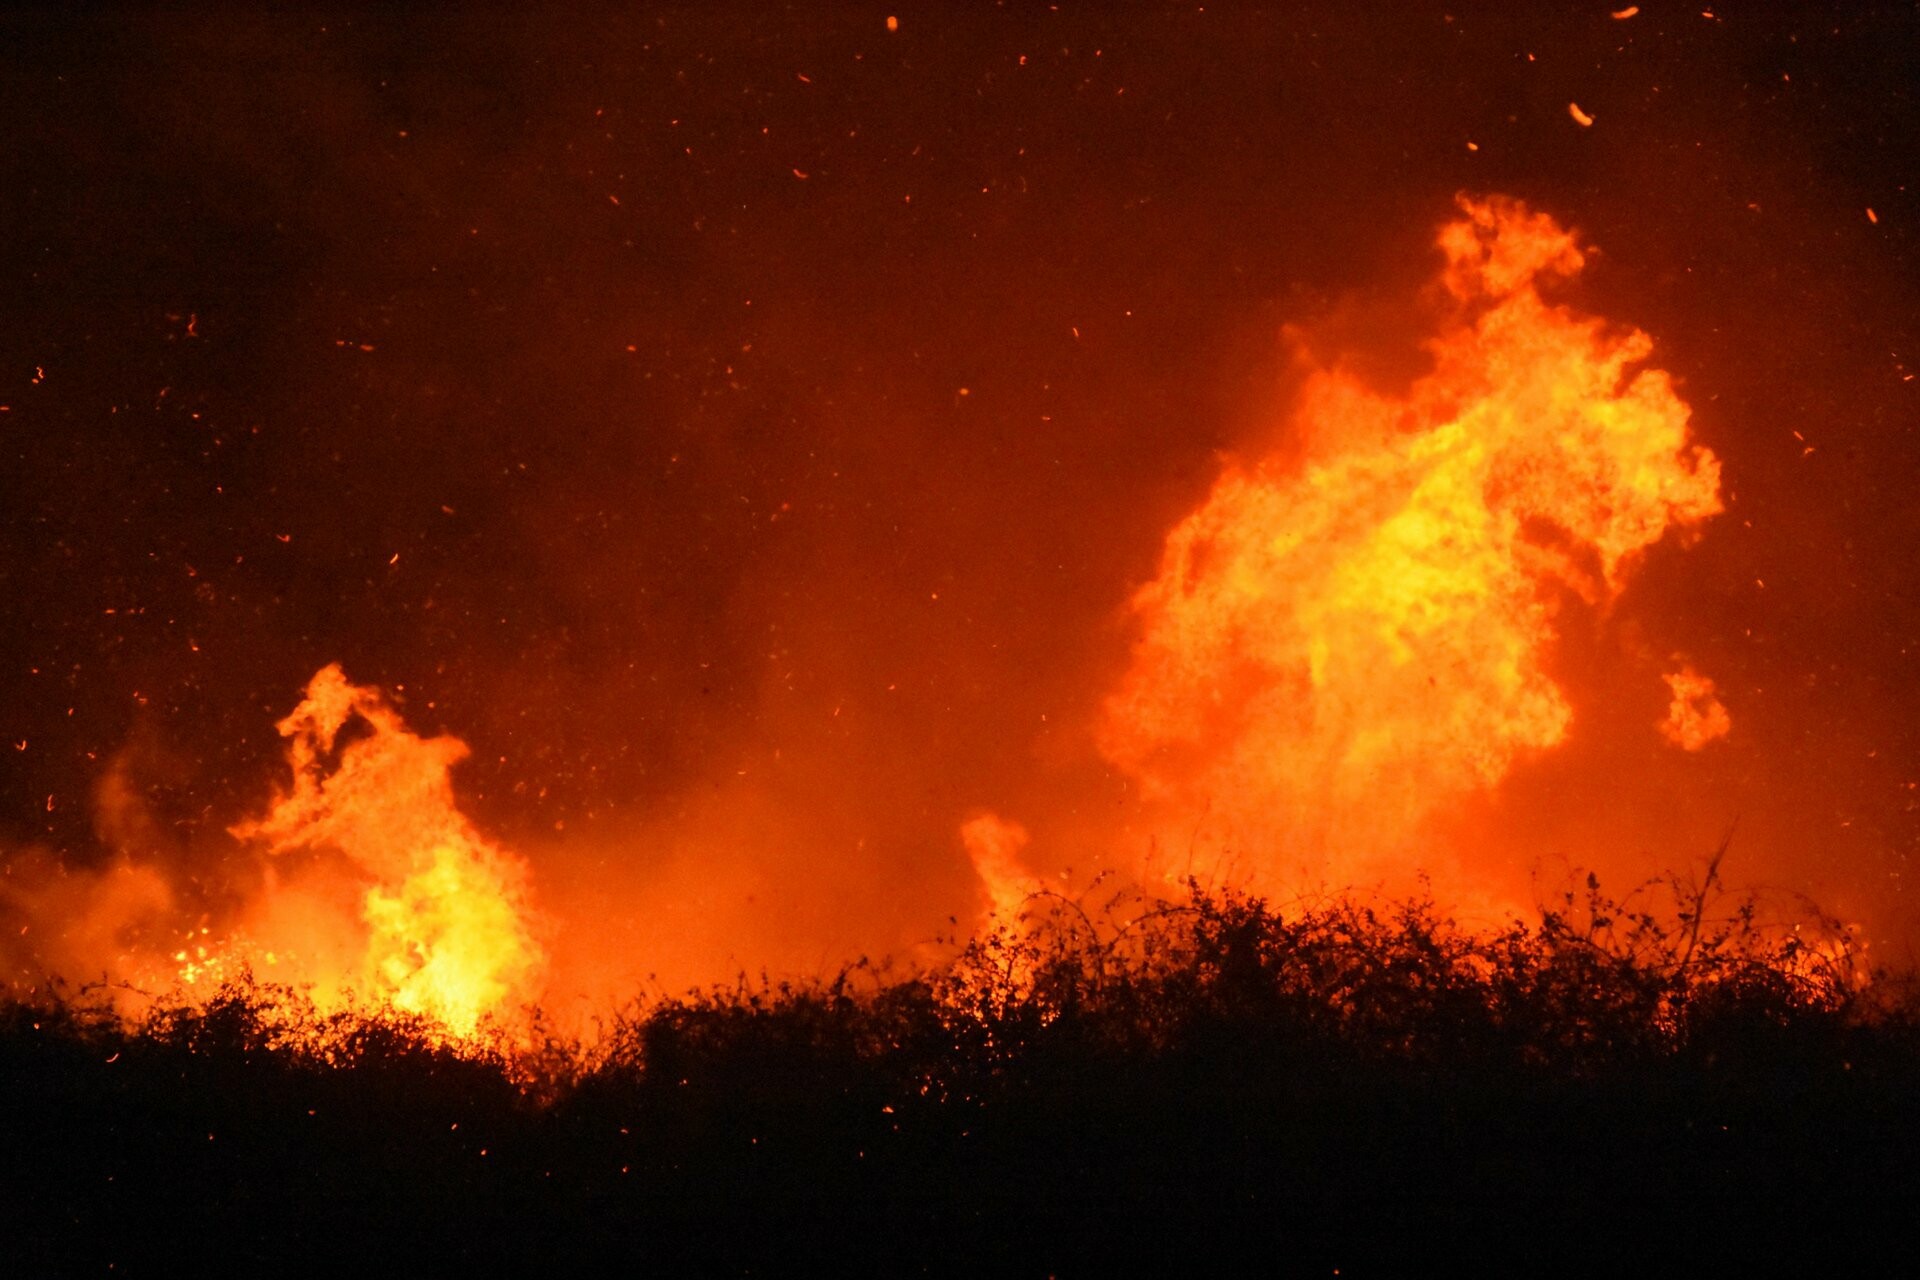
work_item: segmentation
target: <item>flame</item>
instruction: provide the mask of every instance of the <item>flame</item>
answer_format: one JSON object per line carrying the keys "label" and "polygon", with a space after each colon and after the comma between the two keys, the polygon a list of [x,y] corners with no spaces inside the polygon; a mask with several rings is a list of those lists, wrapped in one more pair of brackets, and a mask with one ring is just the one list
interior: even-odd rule
{"label": "flame", "polygon": [[1044,885],[1026,866],[1020,855],[1030,841],[1030,834],[1024,826],[989,812],[975,815],[962,824],[960,832],[963,845],[980,883],[985,901],[985,926],[994,923],[1009,924],[1017,920],[1029,901]]}
{"label": "flame", "polygon": [[[365,881],[359,914],[365,929],[364,951],[345,982],[396,1009],[425,1016],[456,1036],[472,1035],[489,1014],[500,1014],[535,996],[545,954],[534,934],[525,863],[480,835],[457,808],[448,771],[468,753],[464,743],[450,735],[428,739],[414,735],[377,689],[352,685],[336,663],[318,671],[307,687],[305,699],[277,728],[288,741],[293,784],[264,817],[231,828],[236,838],[263,841],[271,854],[283,855],[304,849],[342,854]],[[279,928],[267,927],[268,936],[298,927],[300,894],[282,895]],[[356,719],[369,731],[334,752],[344,729]]]}
{"label": "flame", "polygon": [[1715,683],[1712,679],[1696,672],[1691,665],[1684,665],[1679,671],[1663,676],[1672,694],[1667,717],[1658,726],[1663,736],[1672,743],[1689,752],[1696,752],[1728,733],[1732,725],[1729,714],[1717,697]]}
{"label": "flame", "polygon": [[1548,669],[1557,611],[1576,598],[1602,610],[1618,597],[1641,554],[1675,529],[1691,529],[1721,510],[1718,460],[1689,440],[1688,411],[1665,372],[1645,366],[1652,340],[1542,300],[1540,285],[1578,274],[1586,259],[1571,232],[1513,200],[1460,198],[1462,212],[1438,234],[1449,320],[1427,345],[1433,365],[1403,396],[1381,394],[1341,367],[1317,369],[1306,381],[1296,424],[1307,445],[1302,459],[1229,464],[1204,504],[1169,533],[1159,574],[1133,598],[1140,629],[1130,668],[1102,708],[1100,751],[1174,814],[1204,813],[1237,855],[1254,859],[1249,880],[1271,890],[1291,872],[1365,876],[1400,869],[1427,819],[1456,799],[1494,787],[1519,760],[1565,740],[1573,711]]}

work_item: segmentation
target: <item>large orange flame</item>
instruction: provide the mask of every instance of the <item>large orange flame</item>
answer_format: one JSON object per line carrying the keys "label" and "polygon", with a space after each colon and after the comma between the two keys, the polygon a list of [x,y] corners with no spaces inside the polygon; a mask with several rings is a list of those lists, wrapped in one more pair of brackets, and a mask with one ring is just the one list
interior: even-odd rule
{"label": "large orange flame", "polygon": [[[525,863],[479,834],[456,806],[448,770],[468,753],[465,744],[453,736],[424,739],[413,734],[376,689],[352,685],[336,664],[315,674],[299,707],[277,726],[289,742],[293,785],[263,818],[234,827],[237,838],[263,841],[277,855],[304,849],[342,854],[367,882],[359,909],[366,936],[364,954],[344,983],[396,1009],[425,1016],[456,1035],[471,1035],[486,1016],[534,998],[545,955],[532,930]],[[367,734],[339,746],[343,730],[357,719]]]}
{"label": "large orange flame", "polygon": [[1718,460],[1689,441],[1688,412],[1665,372],[1644,366],[1651,339],[1543,301],[1539,286],[1581,271],[1585,258],[1569,230],[1509,199],[1465,199],[1439,236],[1450,321],[1428,345],[1433,365],[1403,396],[1378,393],[1343,368],[1319,369],[1306,382],[1298,416],[1305,458],[1229,465],[1204,504],[1169,534],[1160,573],[1133,601],[1142,629],[1129,672],[1105,705],[1098,741],[1103,753],[1173,813],[1206,814],[1248,880],[1267,891],[1300,874],[1352,882],[1393,875],[1437,809],[1498,782],[1521,757],[1559,744],[1570,731],[1571,705],[1547,669],[1557,608],[1573,597],[1604,608],[1620,593],[1639,555],[1673,529],[1695,526],[1721,510]]}

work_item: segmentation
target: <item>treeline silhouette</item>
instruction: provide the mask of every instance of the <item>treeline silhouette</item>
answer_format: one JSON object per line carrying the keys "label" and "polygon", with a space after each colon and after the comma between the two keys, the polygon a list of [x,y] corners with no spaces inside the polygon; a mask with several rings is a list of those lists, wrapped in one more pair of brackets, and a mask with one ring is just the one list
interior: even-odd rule
{"label": "treeline silhouette", "polygon": [[1465,1263],[1484,1273],[1669,1273],[1688,1261],[1768,1263],[1904,1253],[1920,1191],[1920,999],[1901,975],[1868,972],[1832,922],[1767,925],[1752,901],[1728,901],[1709,872],[1658,910],[1610,900],[1590,878],[1532,925],[1469,933],[1420,902],[1384,910],[1345,900],[1279,910],[1256,898],[1194,890],[1187,899],[1089,914],[1082,902],[1046,896],[936,972],[891,977],[865,964],[818,983],[747,983],[633,1007],[587,1044],[531,1032],[483,1046],[447,1047],[424,1025],[379,1012],[322,1014],[286,987],[234,983],[203,1005],[168,1004],[129,1024],[87,993],[50,985],[0,1007],[5,1249],[12,1274],[160,1274],[333,1265],[411,1274],[535,1272],[628,1265],[679,1274],[1175,1274],[1251,1260],[1272,1274],[1424,1274]]}

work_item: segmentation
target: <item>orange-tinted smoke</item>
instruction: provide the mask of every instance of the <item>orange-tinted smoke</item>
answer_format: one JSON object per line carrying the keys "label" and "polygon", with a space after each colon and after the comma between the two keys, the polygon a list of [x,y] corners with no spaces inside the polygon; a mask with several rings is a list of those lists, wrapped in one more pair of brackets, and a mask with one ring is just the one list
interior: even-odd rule
{"label": "orange-tinted smoke", "polygon": [[1181,822],[1205,822],[1245,880],[1264,892],[1307,884],[1407,883],[1427,820],[1459,798],[1494,787],[1520,759],[1556,746],[1572,731],[1570,702],[1549,671],[1558,610],[1578,602],[1603,611],[1625,587],[1639,555],[1672,532],[1692,529],[1721,510],[1718,460],[1689,440],[1688,411],[1665,372],[1645,366],[1651,339],[1543,300],[1541,289],[1578,274],[1585,258],[1572,233],[1512,199],[1465,199],[1438,237],[1449,319],[1426,345],[1433,364],[1404,394],[1381,394],[1341,367],[1319,369],[1306,381],[1295,424],[1305,455],[1228,465],[1206,502],[1169,533],[1159,574],[1133,599],[1140,632],[1129,670],[1105,704],[1097,744],[1162,812]]}

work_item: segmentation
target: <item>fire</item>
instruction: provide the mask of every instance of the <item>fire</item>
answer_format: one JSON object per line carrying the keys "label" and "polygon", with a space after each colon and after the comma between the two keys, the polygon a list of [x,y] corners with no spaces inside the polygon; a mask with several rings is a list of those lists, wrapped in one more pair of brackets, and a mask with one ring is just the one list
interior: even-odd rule
{"label": "fire", "polygon": [[1667,717],[1658,725],[1662,735],[1670,742],[1688,752],[1697,752],[1713,741],[1726,735],[1732,726],[1729,714],[1717,697],[1715,682],[1687,665],[1663,677],[1672,694]]}
{"label": "fire", "polygon": [[[1556,643],[1570,616],[1605,620],[1650,547],[1694,533],[1721,509],[1719,460],[1690,438],[1689,413],[1666,373],[1649,365],[1652,340],[1542,297],[1583,270],[1587,256],[1571,231],[1511,200],[1467,198],[1438,235],[1440,326],[1425,346],[1431,367],[1401,392],[1382,392],[1339,363],[1316,368],[1304,381],[1287,451],[1227,465],[1204,502],[1167,534],[1160,571],[1132,599],[1139,630],[1129,669],[1099,708],[1097,749],[1148,798],[1147,823],[1222,856],[1221,872],[1257,893],[1322,886],[1411,889],[1411,869],[1447,852],[1439,819],[1570,736],[1576,711],[1555,670]],[[197,990],[248,973],[309,988],[322,1009],[356,1000],[419,1015],[457,1038],[555,991],[608,987],[674,951],[731,953],[730,915],[759,892],[756,866],[724,846],[772,843],[785,814],[674,870],[634,862],[662,908],[615,946],[604,929],[576,931],[550,960],[533,907],[527,863],[481,834],[458,809],[449,772],[468,752],[457,737],[419,737],[378,689],[354,685],[336,664],[317,672],[280,728],[291,779],[267,812],[230,828],[250,857],[181,844],[147,814],[131,777],[110,772],[98,795],[115,858],[105,872],[37,876],[30,890],[0,886],[25,917],[60,922],[16,947],[75,971]],[[979,885],[982,927],[1015,929],[1043,886],[1027,827],[980,811],[958,833]],[[1641,731],[1695,753],[1731,729],[1713,680],[1676,656],[1667,715]],[[556,849],[548,892],[581,883],[567,915],[604,926],[611,860]]]}
{"label": "fire", "polygon": [[1020,855],[1031,839],[1026,827],[991,813],[981,813],[963,823],[960,831],[962,842],[980,884],[985,902],[985,923],[1012,924],[1017,920],[1029,901],[1044,886],[1025,865]]}
{"label": "fire", "polygon": [[[1229,464],[1206,501],[1169,533],[1159,574],[1132,601],[1141,630],[1129,670],[1102,709],[1100,750],[1172,814],[1203,814],[1263,890],[1300,873],[1356,878],[1397,872],[1429,819],[1454,800],[1494,787],[1518,761],[1562,743],[1572,728],[1571,704],[1549,671],[1558,614],[1576,600],[1602,612],[1620,595],[1642,554],[1671,532],[1692,530],[1721,510],[1718,459],[1689,439],[1688,412],[1666,372],[1646,366],[1652,340],[1543,300],[1541,287],[1577,275],[1586,258],[1571,232],[1513,200],[1461,198],[1462,215],[1439,232],[1447,321],[1426,346],[1433,365],[1404,395],[1381,394],[1341,367],[1316,369],[1304,385],[1297,421],[1305,456]],[[1687,686],[1694,735],[1725,733],[1726,717],[1707,683]]]}
{"label": "fire", "polygon": [[[366,885],[358,909],[365,932],[364,952],[343,979],[346,985],[396,1009],[425,1016],[457,1036],[471,1035],[485,1018],[535,996],[545,954],[534,933],[525,863],[478,833],[456,806],[448,771],[468,753],[465,744],[453,737],[422,738],[412,733],[378,690],[351,684],[337,664],[315,674],[300,705],[277,726],[288,742],[293,784],[264,817],[233,827],[236,838],[262,841],[271,854],[282,856],[303,850],[342,855]],[[339,745],[344,729],[357,720],[367,734]]]}

